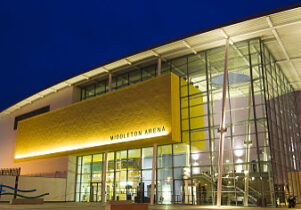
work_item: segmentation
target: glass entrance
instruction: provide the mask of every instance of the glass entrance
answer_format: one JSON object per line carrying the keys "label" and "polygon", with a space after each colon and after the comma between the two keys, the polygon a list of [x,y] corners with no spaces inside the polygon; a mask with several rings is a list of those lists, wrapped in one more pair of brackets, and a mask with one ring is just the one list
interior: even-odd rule
{"label": "glass entrance", "polygon": [[77,170],[76,197],[76,201],[87,202],[100,202],[101,200],[102,179],[103,167],[103,154],[93,154],[95,155],[90,155],[82,156],[78,157],[77,162]]}
{"label": "glass entrance", "polygon": [[192,195],[191,180],[175,180],[174,183],[174,204],[192,204]]}
{"label": "glass entrance", "polygon": [[90,202],[101,202],[101,197],[102,187],[102,183],[100,182],[91,182],[90,185]]}
{"label": "glass entrance", "polygon": [[141,149],[134,149],[130,150],[126,150],[115,152],[115,200],[133,200],[133,201],[137,200],[137,190],[138,186],[142,179],[141,178]]}
{"label": "glass entrance", "polygon": [[115,153],[115,200],[128,200],[127,198],[128,192],[127,192],[130,187],[132,187],[132,185],[129,185],[127,181],[127,163],[128,165],[127,156],[127,151],[125,150],[123,151],[119,151]]}

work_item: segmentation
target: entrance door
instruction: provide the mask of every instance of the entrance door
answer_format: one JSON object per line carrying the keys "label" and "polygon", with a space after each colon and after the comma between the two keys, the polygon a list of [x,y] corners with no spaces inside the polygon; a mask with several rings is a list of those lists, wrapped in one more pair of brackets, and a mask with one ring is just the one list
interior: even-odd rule
{"label": "entrance door", "polygon": [[90,202],[101,202],[101,198],[102,186],[101,182],[91,182],[90,187]]}
{"label": "entrance door", "polygon": [[192,204],[191,184],[191,180],[187,179],[186,180],[180,179],[182,180],[174,180],[174,192],[173,198],[174,196],[174,204]]}

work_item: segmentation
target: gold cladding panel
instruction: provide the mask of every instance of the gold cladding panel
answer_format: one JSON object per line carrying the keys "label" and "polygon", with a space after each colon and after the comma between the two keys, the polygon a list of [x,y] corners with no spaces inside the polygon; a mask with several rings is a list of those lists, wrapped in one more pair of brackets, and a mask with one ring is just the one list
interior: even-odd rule
{"label": "gold cladding panel", "polygon": [[176,75],[170,73],[140,83],[105,94],[50,112],[28,119],[19,122],[17,132],[15,152],[15,160],[21,160],[41,158],[77,153],[79,152],[113,150],[119,148],[123,149],[140,146],[149,146],[154,143],[161,144],[176,142],[181,142],[180,124],[179,79]]}

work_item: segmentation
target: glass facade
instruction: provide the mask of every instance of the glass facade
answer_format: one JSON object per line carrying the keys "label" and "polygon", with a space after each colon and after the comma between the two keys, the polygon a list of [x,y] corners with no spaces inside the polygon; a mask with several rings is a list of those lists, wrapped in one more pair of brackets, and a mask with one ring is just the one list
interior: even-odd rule
{"label": "glass facade", "polygon": [[[228,81],[226,105],[226,123],[227,131],[225,136],[224,157],[224,165],[222,179],[222,205],[267,206],[275,206],[285,201],[289,195],[296,195],[300,192],[297,173],[300,169],[300,141],[293,89],[269,52],[260,39],[256,39],[236,43],[230,46],[228,64]],[[221,121],[221,114],[225,47],[219,47],[168,61],[162,62],[162,72],[172,72],[180,76],[181,116],[182,144],[158,145],[155,180],[155,204],[179,204],[216,205],[217,188],[219,145],[220,135],[218,131]],[[152,172],[153,148],[149,147],[108,153],[108,161],[106,181],[106,200],[130,200],[149,202]],[[76,196],[76,201],[99,201],[103,162],[103,154],[78,157],[78,164]],[[138,82],[143,80],[143,70],[133,70],[122,75],[116,76],[116,89],[126,85],[131,85],[130,80]],[[156,66],[152,65],[153,73],[147,74],[154,78]],[[83,90],[87,91],[88,87]]]}
{"label": "glass facade", "polygon": [[[130,71],[116,75],[112,75],[112,82],[111,91],[116,90],[121,88],[127,86],[155,77],[156,77],[156,70],[157,66],[158,65],[154,64],[153,65],[149,65],[145,67],[141,67],[141,68]],[[105,80],[98,81],[92,84],[85,86],[81,88],[81,100],[83,100],[103,94],[110,91],[109,90],[108,83],[108,79],[103,79]]]}
{"label": "glass facade", "polygon": [[265,72],[264,76],[265,86],[265,96],[267,100],[266,106],[267,110],[268,126],[269,131],[271,154],[271,164],[272,164],[275,195],[278,203],[284,201],[288,194],[292,195],[296,195],[300,194],[299,183],[298,184],[299,179],[296,171],[300,171],[301,164],[300,153],[300,138],[299,136],[294,91],[277,64],[273,56],[269,53],[268,49],[263,46],[262,48],[263,54],[263,61]]}

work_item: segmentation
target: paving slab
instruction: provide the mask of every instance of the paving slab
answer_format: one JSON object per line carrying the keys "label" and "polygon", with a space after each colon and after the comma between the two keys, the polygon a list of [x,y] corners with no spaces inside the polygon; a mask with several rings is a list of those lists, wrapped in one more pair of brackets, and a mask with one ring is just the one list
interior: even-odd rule
{"label": "paving slab", "polygon": [[[77,203],[71,202],[69,203],[48,203],[31,205],[11,205],[7,203],[0,203],[0,210],[72,210],[105,210],[105,206],[103,204],[99,203]],[[214,206],[201,206],[181,205],[156,205],[152,206],[149,206],[149,210],[193,210],[197,209],[204,210],[223,210],[221,209],[229,210],[233,209],[234,210],[275,210],[275,209],[279,210],[284,209],[288,210],[288,208],[272,208],[250,207],[230,207],[226,206],[224,207],[218,208]],[[298,209],[301,210],[301,206],[297,206],[296,210]]]}

